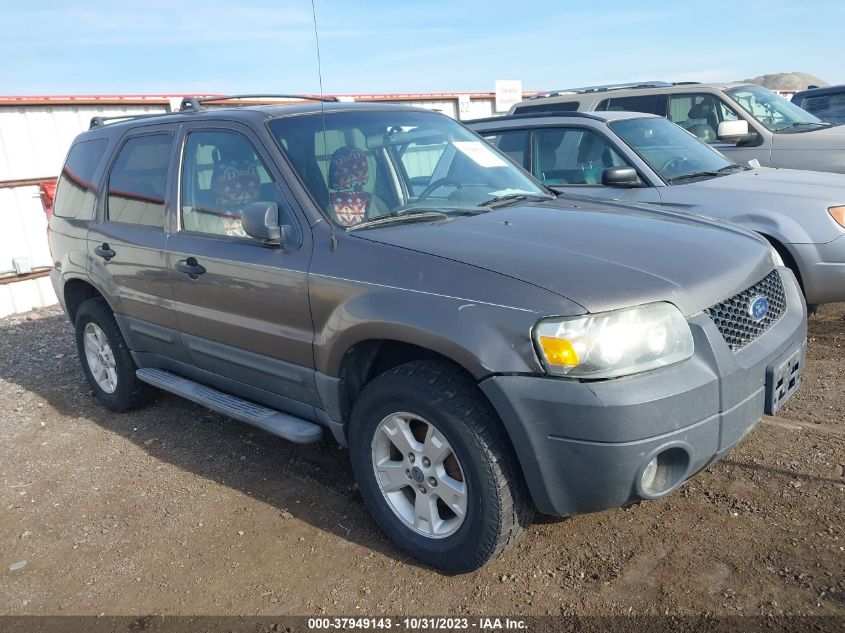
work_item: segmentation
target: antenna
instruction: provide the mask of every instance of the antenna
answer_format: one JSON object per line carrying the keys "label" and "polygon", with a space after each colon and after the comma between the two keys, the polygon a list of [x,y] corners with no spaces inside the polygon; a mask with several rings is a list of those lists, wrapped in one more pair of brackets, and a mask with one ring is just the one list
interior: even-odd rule
{"label": "antenna", "polygon": [[[323,149],[322,147],[323,156],[328,156],[327,151],[327,133],[325,119],[325,105],[321,65],[320,45],[319,40],[315,1],[317,0],[311,0],[313,22],[316,46],[318,76],[320,99],[321,120],[323,131]],[[331,251],[335,250],[337,246],[337,241],[334,231],[334,223],[329,220],[329,224],[331,235]]]}

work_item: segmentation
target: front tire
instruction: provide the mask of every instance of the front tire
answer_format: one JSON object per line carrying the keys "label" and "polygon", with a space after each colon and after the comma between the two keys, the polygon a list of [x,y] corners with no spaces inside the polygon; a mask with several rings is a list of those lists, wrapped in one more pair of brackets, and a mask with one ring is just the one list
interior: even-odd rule
{"label": "front tire", "polygon": [[78,309],[75,320],[76,342],[82,368],[96,398],[108,409],[118,412],[125,412],[147,404],[155,395],[151,387],[138,380],[135,373],[137,368],[111,310],[104,299],[97,297],[85,301]]}
{"label": "front tire", "polygon": [[447,573],[471,572],[496,558],[516,542],[533,517],[534,510],[510,446],[493,409],[480,392],[475,382],[462,370],[446,362],[426,360],[401,365],[373,379],[354,404],[350,425],[350,445],[352,464],[358,486],[373,517],[394,543],[421,561]]}

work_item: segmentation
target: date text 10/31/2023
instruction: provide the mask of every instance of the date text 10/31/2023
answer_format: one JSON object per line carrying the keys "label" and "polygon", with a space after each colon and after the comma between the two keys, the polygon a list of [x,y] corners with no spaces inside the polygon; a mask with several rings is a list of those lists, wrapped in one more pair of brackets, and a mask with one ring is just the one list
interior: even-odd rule
{"label": "date text 10/31/2023", "polygon": [[474,619],[462,617],[404,617],[400,618],[382,617],[326,617],[322,618],[308,618],[308,630],[406,630],[410,631],[429,630],[433,631],[448,630],[474,630],[485,631],[506,630],[521,631],[528,630],[528,623],[526,619],[512,618],[485,617]]}

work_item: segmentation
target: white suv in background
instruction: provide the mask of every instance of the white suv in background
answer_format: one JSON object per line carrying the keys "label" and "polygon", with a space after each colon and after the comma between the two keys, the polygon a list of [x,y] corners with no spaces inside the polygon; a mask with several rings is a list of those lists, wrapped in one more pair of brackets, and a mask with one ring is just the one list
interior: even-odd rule
{"label": "white suv in background", "polygon": [[563,90],[537,95],[514,106],[509,114],[587,111],[631,111],[655,114],[666,117],[710,144],[736,162],[743,163],[756,159],[763,166],[845,173],[845,128],[825,122],[763,87],[755,84],[739,83],[717,84],[646,82],[645,83],[587,87]]}

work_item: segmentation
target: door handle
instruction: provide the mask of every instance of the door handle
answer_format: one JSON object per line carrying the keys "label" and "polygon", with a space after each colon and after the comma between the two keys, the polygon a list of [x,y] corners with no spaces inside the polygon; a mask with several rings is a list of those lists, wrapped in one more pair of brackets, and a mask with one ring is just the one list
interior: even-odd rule
{"label": "door handle", "polygon": [[176,269],[183,273],[187,274],[190,279],[197,279],[202,274],[206,272],[206,268],[198,263],[195,257],[189,257],[186,259],[177,261],[175,265]]}
{"label": "door handle", "polygon": [[106,261],[110,261],[116,254],[114,250],[112,250],[108,243],[104,243],[94,249],[95,254],[101,257]]}

